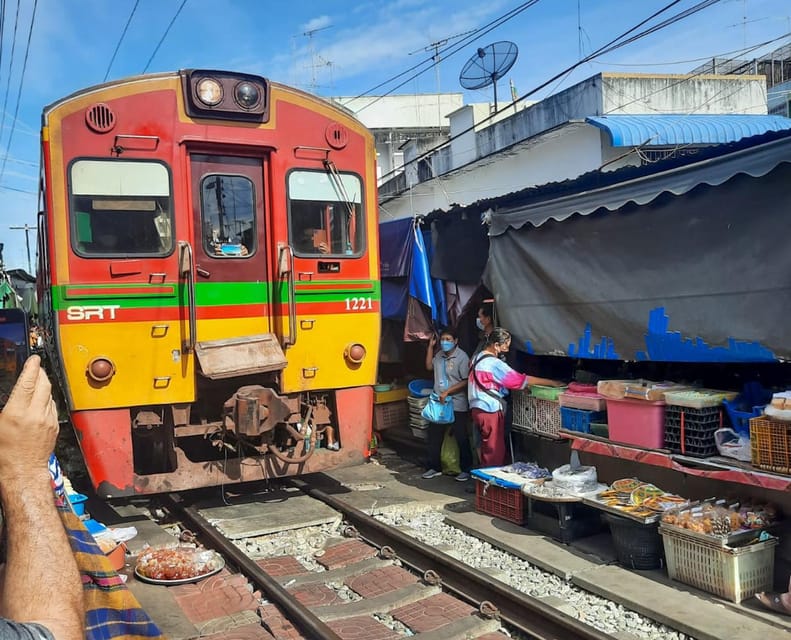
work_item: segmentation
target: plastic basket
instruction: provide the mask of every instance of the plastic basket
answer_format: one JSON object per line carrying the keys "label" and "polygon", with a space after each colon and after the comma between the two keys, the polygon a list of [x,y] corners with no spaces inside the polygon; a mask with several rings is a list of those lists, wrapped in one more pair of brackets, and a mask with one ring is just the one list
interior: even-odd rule
{"label": "plastic basket", "polygon": [[668,574],[670,578],[738,603],[760,591],[771,590],[773,582],[774,554],[777,538],[733,548],[716,546],[682,534],[664,529],[660,523],[659,531],[662,537]]}
{"label": "plastic basket", "polygon": [[750,419],[750,440],[752,465],[763,469],[779,473],[787,474],[791,473],[791,423],[772,419],[765,416]]}
{"label": "plastic basket", "polygon": [[669,391],[665,393],[665,401],[669,404],[691,408],[697,408],[716,407],[722,404],[724,400],[732,400],[738,395],[734,392],[720,391],[704,389],[692,390]]}
{"label": "plastic basket", "polygon": [[750,436],[750,419],[762,416],[764,406],[772,400],[772,393],[764,389],[759,383],[754,382],[745,384],[742,392],[732,401],[727,399],[723,401],[733,428],[739,435]]}
{"label": "plastic basket", "polygon": [[691,408],[686,406],[668,405],[665,412],[665,447],[672,451],[695,457],[708,457],[717,455],[718,451],[714,435],[717,430],[723,428],[723,412],[721,407],[713,406],[702,408]]}
{"label": "plastic basket", "polygon": [[535,398],[557,402],[560,394],[566,391],[566,387],[551,387],[539,385],[531,385],[529,388],[530,395]]}
{"label": "plastic basket", "polygon": [[378,431],[382,431],[393,427],[406,426],[409,418],[409,412],[408,405],[404,400],[400,401],[374,405],[374,429]]}
{"label": "plastic basket", "polygon": [[413,436],[418,439],[426,441],[428,440],[428,427],[424,427],[412,425],[410,428]]}
{"label": "plastic basket", "polygon": [[497,517],[521,525],[525,523],[525,515],[524,504],[527,499],[518,488],[507,488],[476,478],[476,501],[475,505],[476,511]]}
{"label": "plastic basket", "polygon": [[602,422],[606,417],[606,412],[601,411],[597,412],[567,407],[560,405],[561,425],[562,428],[582,433],[591,433],[591,423],[598,422]]}
{"label": "plastic basket", "polygon": [[561,424],[560,408],[559,403],[535,397],[524,391],[518,391],[513,393],[513,408],[512,429],[519,431],[524,431],[559,439],[559,431]]}
{"label": "plastic basket", "polygon": [[663,565],[663,543],[658,531],[658,524],[641,524],[633,520],[607,513],[603,513],[604,520],[609,524],[618,562],[625,567],[638,570],[645,570],[659,568]]}

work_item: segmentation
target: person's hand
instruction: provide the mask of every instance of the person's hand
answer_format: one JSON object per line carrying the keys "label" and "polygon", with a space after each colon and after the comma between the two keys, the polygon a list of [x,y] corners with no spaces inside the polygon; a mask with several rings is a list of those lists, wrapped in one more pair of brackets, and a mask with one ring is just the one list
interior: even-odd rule
{"label": "person's hand", "polygon": [[447,390],[442,392],[439,395],[439,401],[444,404],[447,400],[448,396],[448,392]]}
{"label": "person's hand", "polygon": [[433,349],[435,346],[437,341],[437,337],[436,334],[432,333],[429,339],[429,343],[428,344],[429,348]]}
{"label": "person's hand", "polygon": [[323,242],[320,242],[317,247],[319,252],[325,254],[329,253],[329,249],[327,243]]}
{"label": "person's hand", "polygon": [[49,455],[53,451],[59,428],[56,407],[51,395],[51,385],[38,357],[34,355],[28,358],[8,401],[0,416],[0,483],[3,478],[28,474],[41,470],[46,471]]}

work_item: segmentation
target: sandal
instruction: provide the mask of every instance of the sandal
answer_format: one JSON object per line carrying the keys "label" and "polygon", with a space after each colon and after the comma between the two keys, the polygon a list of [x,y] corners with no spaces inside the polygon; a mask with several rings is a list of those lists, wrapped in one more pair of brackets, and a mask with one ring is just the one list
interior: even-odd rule
{"label": "sandal", "polygon": [[755,594],[755,597],[768,609],[787,615],[791,615],[791,607],[786,606],[783,601],[781,596],[785,594],[775,593],[768,593],[763,592]]}

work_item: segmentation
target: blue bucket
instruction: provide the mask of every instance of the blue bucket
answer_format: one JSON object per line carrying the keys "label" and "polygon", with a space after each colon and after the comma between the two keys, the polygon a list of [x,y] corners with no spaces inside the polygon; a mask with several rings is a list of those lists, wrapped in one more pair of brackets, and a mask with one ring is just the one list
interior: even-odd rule
{"label": "blue bucket", "polygon": [[77,516],[83,516],[85,512],[85,504],[88,499],[88,497],[82,494],[68,494],[68,500],[71,505],[74,512]]}
{"label": "blue bucket", "polygon": [[432,380],[417,379],[412,381],[408,384],[408,390],[413,397],[427,397],[432,393],[434,384]]}

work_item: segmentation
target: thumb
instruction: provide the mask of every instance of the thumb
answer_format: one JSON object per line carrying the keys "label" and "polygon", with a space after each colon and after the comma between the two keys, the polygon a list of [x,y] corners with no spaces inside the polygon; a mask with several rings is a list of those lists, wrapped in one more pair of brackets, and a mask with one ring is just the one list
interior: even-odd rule
{"label": "thumb", "polygon": [[35,355],[28,358],[18,379],[10,395],[8,403],[10,403],[19,396],[26,398],[30,398],[33,394],[40,369],[40,357]]}

